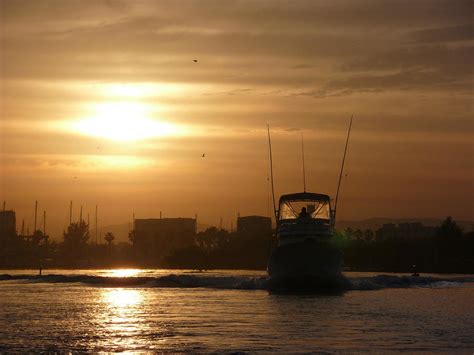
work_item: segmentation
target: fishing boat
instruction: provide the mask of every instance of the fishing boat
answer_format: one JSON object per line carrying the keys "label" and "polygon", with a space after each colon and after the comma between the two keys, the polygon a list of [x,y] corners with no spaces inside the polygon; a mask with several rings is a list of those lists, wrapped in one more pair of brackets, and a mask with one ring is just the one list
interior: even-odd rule
{"label": "fishing boat", "polygon": [[271,254],[268,264],[268,271],[271,285],[275,288],[324,288],[336,286],[342,277],[343,254],[333,243],[334,226],[331,212],[330,197],[325,194],[305,192],[282,195],[279,200],[279,208],[277,212],[277,224],[276,235],[278,244]]}
{"label": "fishing boat", "polygon": [[279,199],[278,208],[276,208],[273,181],[273,167],[271,147],[270,131],[268,126],[268,137],[270,156],[270,165],[272,189],[276,226],[276,234],[277,244],[270,256],[267,268],[270,289],[277,290],[331,290],[343,288],[345,281],[342,275],[343,261],[343,252],[334,244],[334,235],[336,219],[336,211],[344,165],[352,122],[351,116],[336,194],[334,209],[332,209],[330,196],[326,194],[310,192],[306,191],[303,135],[302,144],[303,192],[284,194]]}

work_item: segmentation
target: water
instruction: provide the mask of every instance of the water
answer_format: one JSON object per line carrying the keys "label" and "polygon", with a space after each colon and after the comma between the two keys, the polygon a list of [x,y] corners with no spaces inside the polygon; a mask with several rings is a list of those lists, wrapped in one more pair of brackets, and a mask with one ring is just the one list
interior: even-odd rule
{"label": "water", "polygon": [[41,279],[36,277],[37,271],[26,270],[0,270],[0,284],[0,351],[147,351],[242,352],[333,352],[406,350],[411,351],[462,351],[470,354],[474,349],[474,276],[448,275],[430,275],[417,278],[393,274],[381,275],[370,273],[347,273],[348,289],[340,295],[309,295],[273,294],[267,291],[265,274],[261,272],[235,271],[197,272],[178,270],[48,270]]}

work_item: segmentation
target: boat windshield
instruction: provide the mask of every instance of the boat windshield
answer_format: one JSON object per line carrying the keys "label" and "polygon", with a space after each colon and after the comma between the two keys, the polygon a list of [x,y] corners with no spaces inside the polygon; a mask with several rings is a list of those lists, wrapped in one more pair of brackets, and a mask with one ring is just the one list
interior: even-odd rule
{"label": "boat windshield", "polygon": [[280,221],[281,220],[314,219],[321,220],[325,222],[329,223],[330,219],[330,205],[328,200],[287,200],[280,203],[279,216]]}

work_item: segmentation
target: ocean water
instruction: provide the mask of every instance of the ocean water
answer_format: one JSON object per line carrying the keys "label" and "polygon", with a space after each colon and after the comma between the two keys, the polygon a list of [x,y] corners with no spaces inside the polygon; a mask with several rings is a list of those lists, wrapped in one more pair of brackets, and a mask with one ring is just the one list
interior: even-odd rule
{"label": "ocean water", "polygon": [[37,270],[0,270],[0,351],[106,351],[114,352],[137,351],[244,352],[344,352],[433,351],[474,353],[474,275],[424,275],[417,277],[396,274],[346,273],[347,285],[343,292],[336,294],[276,294],[269,291],[265,272],[229,271],[197,272],[182,270],[45,270],[42,277],[37,277]]}

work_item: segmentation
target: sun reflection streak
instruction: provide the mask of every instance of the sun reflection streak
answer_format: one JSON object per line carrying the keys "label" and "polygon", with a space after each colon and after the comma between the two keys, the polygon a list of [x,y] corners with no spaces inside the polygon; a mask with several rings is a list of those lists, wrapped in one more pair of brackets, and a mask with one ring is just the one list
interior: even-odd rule
{"label": "sun reflection streak", "polygon": [[136,276],[142,271],[139,269],[115,269],[109,271],[107,276],[118,277],[129,277]]}
{"label": "sun reflection streak", "polygon": [[138,305],[142,303],[143,297],[140,290],[130,289],[106,289],[104,291],[103,298],[109,307],[114,308],[120,311],[130,311],[130,308]]}
{"label": "sun reflection streak", "polygon": [[98,321],[105,332],[108,345],[113,344],[112,347],[118,350],[125,349],[133,349],[140,345],[137,339],[147,326],[143,322],[143,303],[144,299],[143,290],[137,289],[125,289],[121,288],[115,289],[106,288],[101,291],[102,304],[105,306],[98,316]]}

